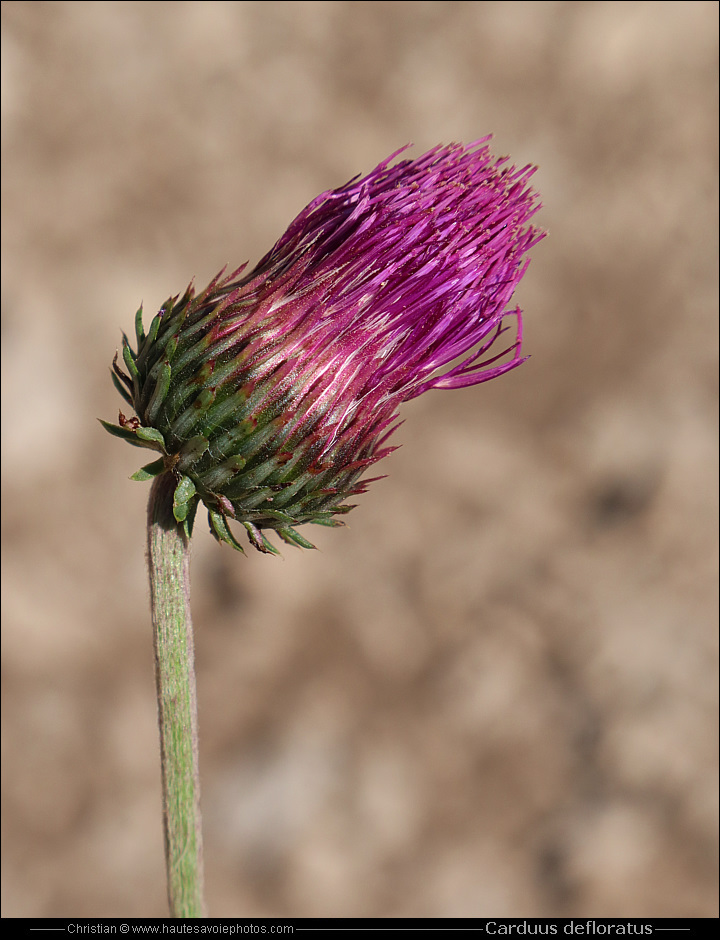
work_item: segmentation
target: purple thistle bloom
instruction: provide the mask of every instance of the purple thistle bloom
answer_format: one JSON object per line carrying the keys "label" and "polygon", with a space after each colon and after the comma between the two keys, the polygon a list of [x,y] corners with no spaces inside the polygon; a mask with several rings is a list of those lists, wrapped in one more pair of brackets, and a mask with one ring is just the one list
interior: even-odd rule
{"label": "purple thistle bloom", "polygon": [[[244,266],[227,276],[219,275],[196,297],[192,284],[181,298],[170,298],[144,334],[141,309],[136,316],[137,353],[124,336],[123,355],[128,375],[114,363],[114,383],[138,416],[105,428],[137,445],[158,450],[163,456],[134,475],[141,480],[169,470],[176,476],[175,515],[190,530],[198,500],[205,502],[214,536],[240,549],[227,521],[241,522],[258,550],[274,551],[262,530],[274,528],[287,543],[312,547],[293,527],[306,522],[339,525],[335,517],[352,509],[345,500],[364,491],[370,480],[360,480],[366,469],[396,448],[384,446],[396,426],[396,407],[432,388],[445,389],[474,385],[500,375],[523,362],[521,310],[506,308],[529,263],[525,253],[544,236],[528,223],[540,206],[528,182],[535,168],[516,169],[492,157],[484,139],[470,146],[439,146],[416,160],[388,158],[365,177],[318,196],[299,215],[253,271],[243,276]],[[510,343],[495,342],[512,327]]]}

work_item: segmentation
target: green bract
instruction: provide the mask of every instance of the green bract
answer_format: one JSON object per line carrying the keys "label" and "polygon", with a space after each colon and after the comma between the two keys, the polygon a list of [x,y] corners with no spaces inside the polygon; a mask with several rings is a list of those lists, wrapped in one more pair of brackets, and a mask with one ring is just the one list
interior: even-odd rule
{"label": "green bract", "polygon": [[208,508],[210,528],[216,538],[243,552],[227,523],[230,518],[245,526],[251,545],[263,552],[278,553],[262,532],[273,528],[286,543],[305,548],[315,548],[292,527],[309,522],[331,527],[344,524],[333,516],[353,509],[342,501],[365,488],[355,484],[369,460],[347,466],[318,468],[312,440],[298,440],[278,418],[292,400],[271,378],[260,384],[236,347],[224,351],[213,344],[213,325],[229,304],[221,286],[232,280],[216,278],[198,297],[190,285],[183,296],[168,299],[145,335],[141,307],[136,316],[136,351],[123,333],[124,372],[114,359],[112,377],[116,388],[139,417],[126,418],[120,411],[118,426],[101,420],[106,430],[136,446],[157,450],[162,456],[138,469],[131,479],[144,482],[166,471],[173,474],[177,482],[174,497],[174,515],[190,536],[199,500]]}

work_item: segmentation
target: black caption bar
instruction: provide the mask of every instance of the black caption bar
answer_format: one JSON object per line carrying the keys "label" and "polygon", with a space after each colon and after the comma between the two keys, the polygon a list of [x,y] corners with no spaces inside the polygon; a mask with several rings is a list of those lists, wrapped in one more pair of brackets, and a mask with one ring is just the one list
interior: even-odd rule
{"label": "black caption bar", "polygon": [[279,936],[321,934],[326,932],[349,933],[384,931],[390,932],[445,933],[471,933],[493,937],[572,937],[607,938],[678,934],[693,937],[716,934],[715,919],[707,918],[685,919],[569,918],[565,919],[451,918],[420,919],[404,918],[337,918],[217,919],[187,920],[151,918],[105,919],[28,919],[6,919],[14,930],[30,936],[57,933],[73,936],[100,935],[119,935],[131,937],[209,936],[226,937],[246,937],[250,935]]}

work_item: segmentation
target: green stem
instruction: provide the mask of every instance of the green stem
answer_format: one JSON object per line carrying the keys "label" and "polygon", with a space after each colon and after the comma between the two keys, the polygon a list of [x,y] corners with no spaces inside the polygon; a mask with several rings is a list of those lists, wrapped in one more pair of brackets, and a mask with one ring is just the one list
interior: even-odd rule
{"label": "green stem", "polygon": [[192,626],[189,599],[189,542],[174,518],[172,509],[175,484],[172,473],[164,473],[153,481],[148,508],[148,560],[154,641],[163,791],[163,807],[168,893],[171,914],[175,917],[204,917],[202,840],[199,791],[197,707]]}

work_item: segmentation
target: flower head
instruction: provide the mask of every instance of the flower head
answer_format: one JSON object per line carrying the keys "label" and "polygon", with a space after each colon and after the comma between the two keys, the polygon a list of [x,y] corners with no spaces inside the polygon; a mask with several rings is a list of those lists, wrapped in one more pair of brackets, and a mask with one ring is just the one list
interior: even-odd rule
{"label": "flower head", "polygon": [[[190,527],[199,499],[207,506],[212,534],[240,549],[227,521],[237,520],[260,551],[275,551],[262,531],[273,528],[287,543],[312,547],[293,527],[308,522],[339,526],[338,516],[352,509],[346,500],[364,491],[370,480],[361,478],[368,468],[394,449],[385,445],[396,425],[398,405],[429,390],[474,386],[521,364],[521,311],[507,306],[529,263],[525,253],[544,235],[527,223],[540,206],[528,182],[535,168],[516,169],[491,156],[485,138],[470,146],[439,146],[416,160],[388,158],[369,174],[319,196],[302,211],[273,248],[250,273],[220,274],[198,295],[191,284],[181,297],[170,297],[144,333],[141,308],[136,317],[137,350],[123,337],[124,371],[114,362],[114,383],[137,416],[104,427],[136,445],[158,450],[162,456],[134,475],[141,480],[166,471],[176,475],[175,517]],[[512,327],[510,342],[496,342]]]}

